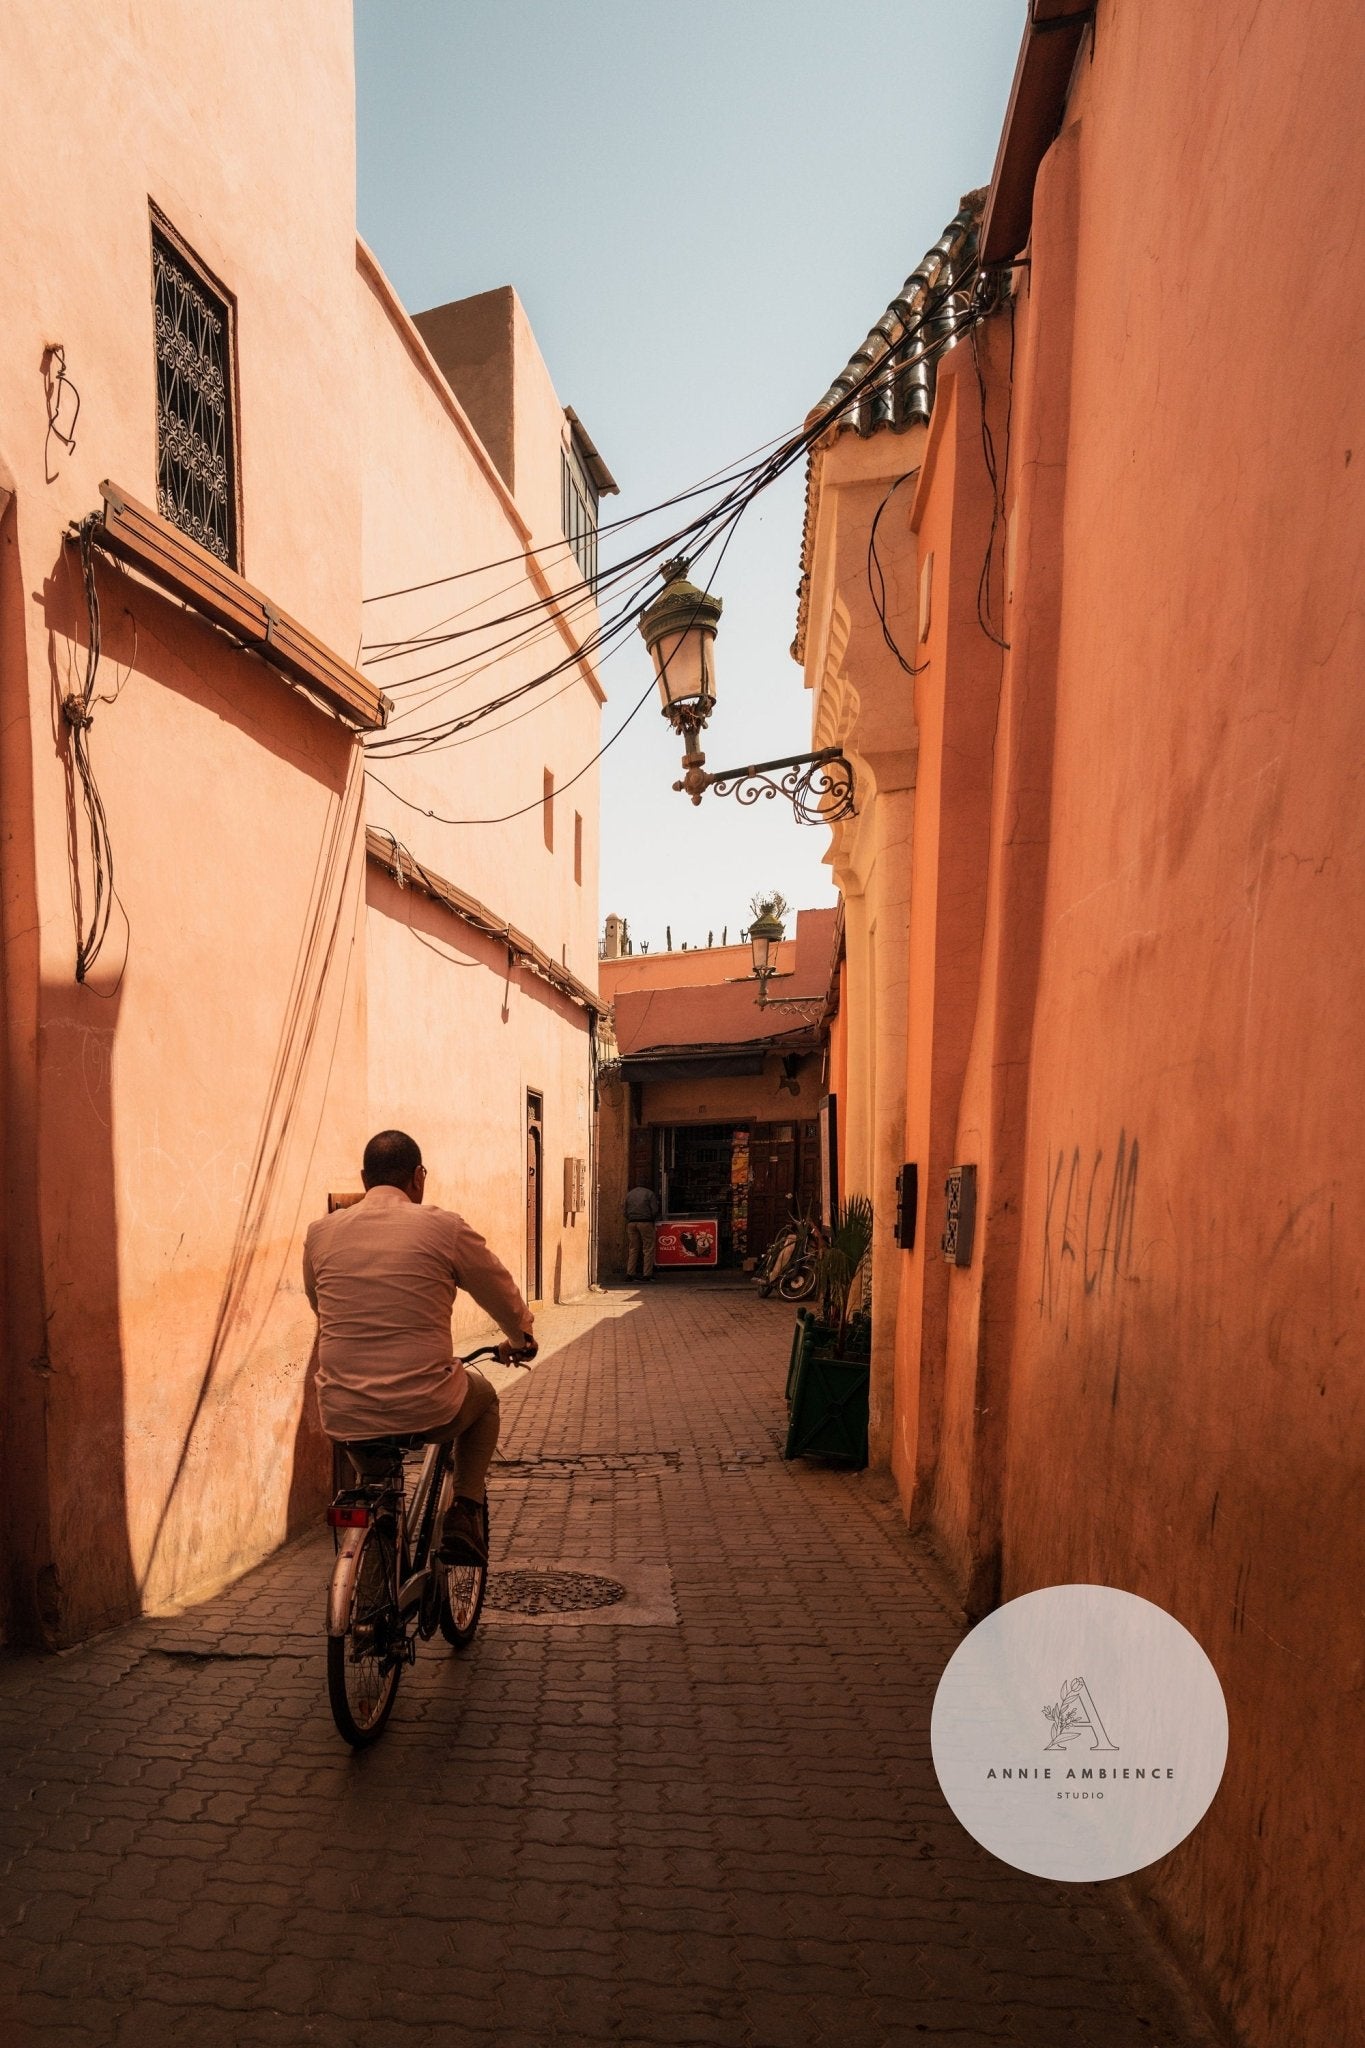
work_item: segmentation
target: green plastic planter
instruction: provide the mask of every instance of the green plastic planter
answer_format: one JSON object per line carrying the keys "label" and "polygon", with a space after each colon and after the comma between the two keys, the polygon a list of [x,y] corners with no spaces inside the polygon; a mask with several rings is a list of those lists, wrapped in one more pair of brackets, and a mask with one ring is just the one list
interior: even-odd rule
{"label": "green plastic planter", "polygon": [[804,1325],[798,1324],[789,1372],[789,1425],[784,1454],[788,1460],[802,1456],[819,1456],[860,1469],[867,1465],[870,1362],[866,1357],[838,1357],[828,1348],[829,1334],[810,1317]]}
{"label": "green plastic planter", "polygon": [[785,1389],[786,1404],[790,1410],[794,1391],[803,1358],[810,1345],[813,1332],[817,1326],[813,1315],[809,1310],[802,1309],[797,1312],[789,1360]]}

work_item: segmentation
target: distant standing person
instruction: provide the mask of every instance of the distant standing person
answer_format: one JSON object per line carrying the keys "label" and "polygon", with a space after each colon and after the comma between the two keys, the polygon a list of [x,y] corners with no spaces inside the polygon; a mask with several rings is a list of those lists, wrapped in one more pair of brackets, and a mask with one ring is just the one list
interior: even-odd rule
{"label": "distant standing person", "polygon": [[659,1213],[659,1203],[652,1189],[638,1184],[627,1192],[623,1205],[627,1226],[627,1277],[634,1277],[641,1272],[645,1280],[652,1279],[655,1263],[655,1238],[654,1225]]}

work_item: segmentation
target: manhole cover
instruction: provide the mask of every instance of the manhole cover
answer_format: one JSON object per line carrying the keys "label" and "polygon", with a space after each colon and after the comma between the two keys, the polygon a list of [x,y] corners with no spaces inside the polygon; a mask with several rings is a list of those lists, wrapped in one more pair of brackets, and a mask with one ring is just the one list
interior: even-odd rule
{"label": "manhole cover", "polygon": [[567,1613],[613,1606],[626,1597],[626,1587],[614,1579],[584,1572],[545,1570],[511,1570],[490,1578],[486,1598],[489,1608],[534,1615],[556,1612]]}

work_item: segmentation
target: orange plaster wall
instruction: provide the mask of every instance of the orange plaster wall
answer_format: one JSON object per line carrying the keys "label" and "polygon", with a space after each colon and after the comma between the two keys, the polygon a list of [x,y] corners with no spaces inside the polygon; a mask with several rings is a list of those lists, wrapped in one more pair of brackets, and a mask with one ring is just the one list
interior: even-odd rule
{"label": "orange plaster wall", "polygon": [[847,959],[842,959],[838,971],[838,1007],[829,1025],[829,1073],[828,1090],[836,1096],[836,1149],[838,1172],[837,1178],[841,1200],[845,1186],[846,1137],[844,1123],[844,1112],[848,1099],[848,1064]]}
{"label": "orange plaster wall", "polygon": [[[1356,215],[1340,203],[1361,162],[1357,83],[1365,68],[1365,19],[1341,0],[1300,10],[1112,8],[1077,112],[1080,215],[1052,824],[1032,1080],[1009,1489],[1008,1592],[1060,1575],[1110,1578],[1170,1607],[1207,1647],[1228,1693],[1232,1747],[1223,1791],[1197,1834],[1147,1878],[1254,2041],[1349,2039],[1365,2026],[1359,1943],[1352,1941],[1339,1744],[1342,1705],[1361,1685],[1359,1616],[1345,1589],[1360,1583],[1361,1273],[1365,1263],[1365,1106],[1342,1078],[1358,1068],[1365,846],[1357,776],[1365,746],[1364,457],[1359,436],[1365,297]],[[1281,264],[1308,218],[1324,224],[1314,262]],[[1226,275],[1253,251],[1254,319]]]}
{"label": "orange plaster wall", "polygon": [[915,688],[919,759],[913,831],[909,953],[906,1158],[920,1167],[921,1203],[915,1250],[903,1262],[897,1336],[892,1468],[904,1503],[922,1517],[953,1471],[941,1466],[951,1281],[941,1251],[944,1179],[957,1157],[957,1110],[976,1007],[985,903],[985,852],[989,814],[989,736],[995,712],[998,666],[977,620],[977,586],[989,523],[989,488],[981,461],[979,406],[965,351],[959,350],[940,365],[936,405],[913,514],[921,565],[932,554],[929,631]]}
{"label": "orange plaster wall", "polygon": [[823,1055],[804,1057],[795,1076],[799,1086],[796,1094],[783,1085],[783,1063],[780,1054],[766,1057],[761,1074],[654,1081],[643,1083],[641,1122],[651,1125],[739,1121],[772,1122],[813,1118],[817,1113],[822,1092]]}
{"label": "orange plaster wall", "polygon": [[[1360,391],[1365,307],[1355,214],[1340,201],[1361,152],[1354,83],[1365,68],[1365,20],[1342,0],[1291,11],[1118,5],[1100,7],[1093,60],[1083,52],[1066,127],[1041,169],[1019,319],[1005,691],[998,728],[988,914],[974,1011],[943,999],[943,879],[954,862],[945,804],[925,801],[939,736],[932,688],[923,689],[911,983],[911,1147],[938,1143],[929,1063],[946,1029],[971,1050],[947,1123],[962,1157],[982,1146],[977,1270],[948,1278],[949,1307],[903,1318],[897,1468],[903,1488],[916,1463],[938,1533],[964,1576],[989,1596],[991,1540],[1003,1596],[1065,1579],[1108,1581],[1160,1602],[1203,1642],[1222,1678],[1232,1723],[1228,1771],[1214,1807],[1189,1840],[1136,1881],[1250,2043],[1350,2040],[1365,2026],[1340,1759],[1344,1707],[1361,1685],[1359,1618],[1347,1589],[1360,1582],[1360,1275],[1365,1259],[1365,1108],[1342,1079],[1358,1065],[1365,848],[1355,779],[1365,745]],[[941,1435],[913,1444],[916,1418],[932,1412],[931,1337],[945,1357]],[[923,496],[922,551],[946,517],[944,472]],[[1290,261],[1306,218],[1323,224],[1313,263]]]}

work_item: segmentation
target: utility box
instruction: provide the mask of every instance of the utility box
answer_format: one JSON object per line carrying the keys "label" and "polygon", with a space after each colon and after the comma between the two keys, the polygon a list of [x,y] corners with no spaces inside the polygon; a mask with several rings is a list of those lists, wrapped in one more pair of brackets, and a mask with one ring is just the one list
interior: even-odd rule
{"label": "utility box", "polygon": [[564,1161],[564,1192],[563,1207],[566,1215],[576,1215],[587,1208],[587,1164],[584,1158],[565,1156]]}
{"label": "utility box", "polygon": [[913,1250],[915,1245],[918,1198],[918,1169],[915,1163],[906,1163],[898,1172],[896,1178],[896,1210],[893,1231],[894,1240],[903,1251]]}
{"label": "utility box", "polygon": [[975,1165],[963,1165],[951,1170],[945,1181],[946,1212],[941,1247],[946,1261],[963,1269],[971,1264],[975,1222],[977,1169]]}

